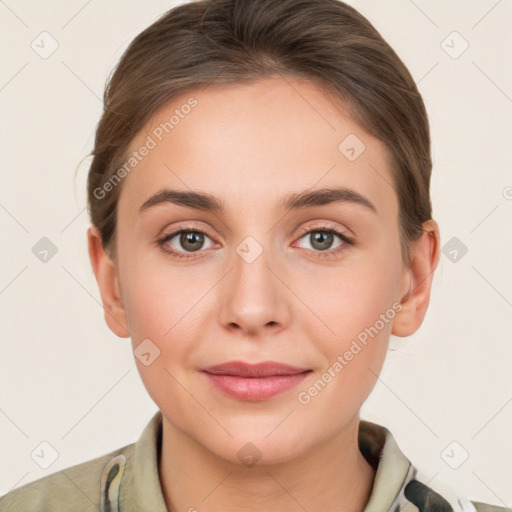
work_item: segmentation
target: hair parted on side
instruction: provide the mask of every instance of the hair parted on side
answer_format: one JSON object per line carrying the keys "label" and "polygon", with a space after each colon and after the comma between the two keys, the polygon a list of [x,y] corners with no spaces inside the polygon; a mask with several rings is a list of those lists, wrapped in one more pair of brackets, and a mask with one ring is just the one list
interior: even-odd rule
{"label": "hair parted on side", "polygon": [[170,9],[135,38],[125,51],[109,79],[104,92],[104,109],[97,127],[88,180],[88,209],[92,224],[100,231],[104,249],[116,259],[116,214],[122,183],[99,197],[95,192],[108,182],[125,161],[130,143],[156,112],[175,97],[198,88],[214,85],[245,83],[275,76],[304,78],[313,81],[350,113],[354,121],[369,133],[382,141],[391,156],[393,185],[398,197],[400,238],[403,261],[409,264],[409,243],[421,236],[423,223],[432,217],[430,194],[431,159],[429,122],[423,100],[410,73],[395,52],[367,19],[352,7],[338,0],[196,0]]}

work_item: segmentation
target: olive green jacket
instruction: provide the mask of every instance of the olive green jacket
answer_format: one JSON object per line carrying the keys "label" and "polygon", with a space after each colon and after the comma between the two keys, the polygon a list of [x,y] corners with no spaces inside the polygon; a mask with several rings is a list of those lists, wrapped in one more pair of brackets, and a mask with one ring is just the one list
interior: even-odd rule
{"label": "olive green jacket", "polygon": [[[158,474],[158,455],[161,447],[162,425],[162,415],[159,410],[148,423],[138,441],[102,456],[57,472],[12,490],[0,499],[0,512],[167,512]],[[489,505],[457,496],[448,489],[426,484],[426,480],[402,453],[390,431],[383,426],[360,419],[359,436],[359,449],[376,470],[372,493],[364,512],[505,512],[511,509]],[[207,510],[198,498],[197,503],[191,503],[188,512],[201,512]]]}

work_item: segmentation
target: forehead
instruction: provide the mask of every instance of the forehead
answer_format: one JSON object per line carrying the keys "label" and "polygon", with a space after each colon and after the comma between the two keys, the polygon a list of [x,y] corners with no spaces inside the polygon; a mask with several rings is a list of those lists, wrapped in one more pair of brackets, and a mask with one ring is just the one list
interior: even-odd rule
{"label": "forehead", "polygon": [[[383,143],[366,132],[349,117],[347,111],[334,104],[316,84],[305,80],[287,77],[266,79],[246,84],[211,86],[182,94],[163,106],[131,142],[128,154],[139,152],[137,163],[126,176],[118,210],[138,210],[148,197],[166,188],[184,190],[199,190],[220,198],[228,210],[237,211],[276,205],[282,196],[295,191],[342,186],[352,189],[369,198],[381,215],[396,217],[397,204],[390,169],[388,152]],[[144,156],[140,156],[142,146],[150,147]]]}

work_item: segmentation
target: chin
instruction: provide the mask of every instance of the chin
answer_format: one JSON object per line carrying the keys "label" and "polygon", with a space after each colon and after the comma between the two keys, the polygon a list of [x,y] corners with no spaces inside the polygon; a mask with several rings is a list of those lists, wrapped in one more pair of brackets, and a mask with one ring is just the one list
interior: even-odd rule
{"label": "chin", "polygon": [[213,446],[211,436],[205,447],[219,457],[230,463],[251,468],[255,466],[270,465],[274,465],[290,461],[299,456],[304,448],[304,437],[300,441],[294,437],[290,436],[286,430],[281,431],[281,435],[276,431],[268,436],[268,431],[255,430],[254,433],[247,429],[240,435],[235,435],[233,439],[225,436],[223,440],[218,440]]}

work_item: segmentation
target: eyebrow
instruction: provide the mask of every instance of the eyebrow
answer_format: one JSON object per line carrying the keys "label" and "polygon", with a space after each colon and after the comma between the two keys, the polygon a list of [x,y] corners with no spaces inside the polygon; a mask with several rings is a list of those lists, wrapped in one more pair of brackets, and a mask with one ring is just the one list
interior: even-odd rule
{"label": "eyebrow", "polygon": [[[377,214],[379,213],[371,201],[356,191],[343,187],[337,188],[327,188],[312,191],[308,190],[298,193],[293,193],[283,198],[278,204],[278,209],[291,210],[299,210],[326,205],[334,203],[349,203],[361,205]],[[217,212],[222,213],[226,210],[221,200],[209,194],[200,192],[165,189],[149,197],[139,208],[139,214],[157,205],[169,203],[209,212]]]}

